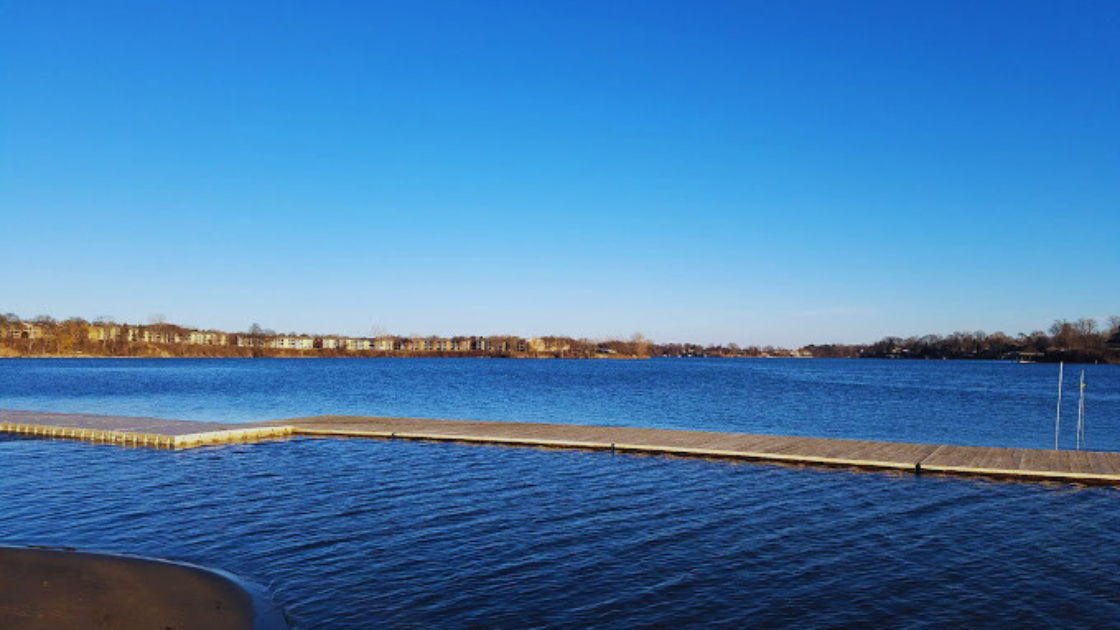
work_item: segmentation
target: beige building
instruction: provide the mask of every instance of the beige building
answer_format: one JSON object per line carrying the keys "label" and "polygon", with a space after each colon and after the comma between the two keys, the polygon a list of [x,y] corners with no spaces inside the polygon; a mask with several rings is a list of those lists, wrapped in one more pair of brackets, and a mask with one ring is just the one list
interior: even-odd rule
{"label": "beige building", "polygon": [[122,330],[120,326],[110,325],[96,325],[90,327],[88,331],[88,338],[92,341],[98,342],[117,341],[121,336]]}
{"label": "beige building", "polygon": [[570,344],[565,342],[561,343],[549,342],[544,339],[538,338],[532,338],[527,343],[528,351],[537,353],[556,352],[564,352],[570,350]]}
{"label": "beige building", "polygon": [[20,322],[9,327],[6,331],[6,336],[15,339],[40,339],[45,336],[45,332],[42,326],[26,322]]}
{"label": "beige building", "polygon": [[414,339],[409,339],[404,342],[404,349],[408,351],[421,352],[431,351],[435,349],[436,344],[436,340],[429,338],[412,338]]}
{"label": "beige building", "polygon": [[170,331],[153,329],[143,329],[140,333],[139,337],[141,341],[149,343],[161,343],[165,344],[176,343],[182,343],[183,338],[179,333]]}
{"label": "beige building", "polygon": [[367,351],[373,349],[373,344],[372,340],[355,338],[349,338],[344,340],[345,349],[349,351]]}
{"label": "beige building", "polygon": [[273,339],[268,342],[268,347],[282,349],[309,350],[314,348],[314,339],[310,337],[300,336],[281,336]]}
{"label": "beige building", "polygon": [[228,345],[228,335],[224,333],[207,331],[194,331],[189,333],[187,337],[188,343],[195,345],[218,345],[223,346]]}

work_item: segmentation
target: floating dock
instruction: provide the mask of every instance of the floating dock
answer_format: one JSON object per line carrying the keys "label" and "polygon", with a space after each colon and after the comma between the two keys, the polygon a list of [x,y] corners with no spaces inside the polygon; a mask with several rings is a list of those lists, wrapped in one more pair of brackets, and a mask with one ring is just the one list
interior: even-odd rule
{"label": "floating dock", "polygon": [[901,471],[918,474],[929,473],[1120,485],[1120,453],[960,446],[731,433],[554,424],[343,416],[325,416],[249,424],[228,424],[70,414],[0,411],[0,431],[38,436],[97,441],[132,446],[151,446],[175,449],[299,436],[333,438],[369,438],[453,442],[639,453],[780,463]]}
{"label": "floating dock", "polygon": [[9,433],[135,446],[176,449],[235,442],[248,442],[292,436],[292,429],[286,426],[229,424],[147,418],[13,411],[0,410],[0,433]]}

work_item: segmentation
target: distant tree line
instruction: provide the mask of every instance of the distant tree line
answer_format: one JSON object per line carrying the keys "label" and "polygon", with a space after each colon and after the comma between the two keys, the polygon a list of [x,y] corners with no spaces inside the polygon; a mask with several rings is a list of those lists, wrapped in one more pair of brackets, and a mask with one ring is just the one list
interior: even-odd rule
{"label": "distant tree line", "polygon": [[762,358],[809,358],[813,356],[805,349],[789,349],[770,345],[762,346],[752,345],[742,347],[735,343],[706,345],[687,343],[666,343],[651,346],[651,356],[658,357]]}
{"label": "distant tree line", "polygon": [[706,345],[685,343],[652,344],[650,354],[656,357],[738,357],[853,358],[1010,360],[1040,362],[1120,362],[1120,316],[1112,316],[1103,325],[1092,318],[1055,321],[1048,332],[1038,331],[1011,336],[1002,332],[958,332],[947,335],[932,334],[905,338],[889,336],[870,344],[812,344],[795,350],[771,346]]}
{"label": "distant tree line", "polygon": [[[981,331],[907,337],[889,336],[870,344],[815,344],[796,349],[767,346],[741,346],[734,344],[654,343],[638,333],[629,338],[598,340],[560,336],[547,336],[525,339],[514,336],[465,337],[441,338],[436,337],[377,335],[377,340],[391,340],[389,350],[368,345],[355,347],[341,345],[347,338],[279,333],[256,324],[240,334],[196,330],[168,323],[162,316],[153,316],[147,325],[118,324],[103,317],[92,322],[79,318],[57,320],[46,315],[25,320],[12,313],[0,314],[0,357],[36,356],[205,357],[376,356],[590,358],[701,357],[887,358],[898,359],[971,359],[1052,362],[1120,362],[1120,316],[1112,316],[1103,324],[1091,318],[1057,321],[1047,330],[1011,336],[1002,332],[986,333]],[[284,339],[306,340],[306,346],[291,348],[277,342]]]}
{"label": "distant tree line", "polygon": [[1112,316],[1102,325],[1092,318],[1084,318],[1073,321],[1056,320],[1047,332],[1037,331],[1011,336],[1002,332],[986,333],[982,331],[953,333],[945,336],[932,334],[905,338],[889,336],[869,345],[815,345],[804,348],[817,357],[846,357],[920,359],[961,359],[1010,360],[1048,362],[1120,362],[1120,316]]}
{"label": "distant tree line", "polygon": [[24,319],[13,313],[0,314],[0,357],[35,356],[184,357],[474,357],[559,358],[649,358],[652,344],[638,333],[629,339],[579,339],[563,336],[546,336],[529,339],[509,335],[440,337],[432,336],[398,336],[382,333],[374,337],[357,337],[279,333],[255,323],[243,332],[202,331],[169,323],[161,316],[152,316],[147,325],[120,324],[105,318],[89,321],[77,317],[60,321],[48,316]]}

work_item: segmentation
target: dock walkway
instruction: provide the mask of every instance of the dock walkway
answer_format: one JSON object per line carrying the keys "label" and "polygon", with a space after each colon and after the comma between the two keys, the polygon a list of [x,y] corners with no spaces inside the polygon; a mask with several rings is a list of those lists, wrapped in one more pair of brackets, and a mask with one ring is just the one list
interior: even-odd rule
{"label": "dock walkway", "polygon": [[912,472],[998,477],[1120,485],[1120,453],[960,446],[731,433],[554,424],[343,416],[300,418],[252,424],[227,424],[70,414],[0,411],[0,431],[50,437],[102,441],[125,445],[184,448],[223,443],[252,441],[297,436],[345,438],[367,438],[457,442],[657,454]]}
{"label": "dock walkway", "polygon": [[289,436],[293,433],[290,427],[273,425],[250,425],[129,417],[0,410],[0,432],[138,446],[179,449],[222,443],[252,441]]}

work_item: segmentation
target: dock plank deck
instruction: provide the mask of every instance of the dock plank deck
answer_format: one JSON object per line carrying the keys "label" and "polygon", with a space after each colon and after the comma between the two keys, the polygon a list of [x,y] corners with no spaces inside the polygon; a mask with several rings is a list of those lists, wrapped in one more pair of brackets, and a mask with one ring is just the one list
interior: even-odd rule
{"label": "dock plank deck", "polygon": [[258,426],[150,418],[0,410],[0,433],[11,433],[37,436],[166,448],[187,448],[205,445],[241,441],[252,441],[291,436],[291,429],[284,426]]}
{"label": "dock plank deck", "polygon": [[711,457],[805,465],[820,465],[954,475],[1000,477],[1120,485],[1120,453],[942,445],[877,441],[606,426],[379,417],[325,416],[243,424],[233,424],[124,417],[0,410],[0,432],[176,449],[233,442],[242,442],[298,436],[315,437],[400,439],[600,450],[698,457]]}

